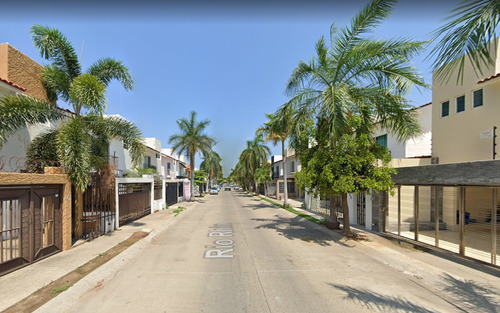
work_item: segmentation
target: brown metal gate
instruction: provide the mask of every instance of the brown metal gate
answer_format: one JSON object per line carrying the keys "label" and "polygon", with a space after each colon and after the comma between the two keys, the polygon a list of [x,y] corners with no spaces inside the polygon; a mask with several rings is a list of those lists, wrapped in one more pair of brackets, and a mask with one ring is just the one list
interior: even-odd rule
{"label": "brown metal gate", "polygon": [[123,225],[151,213],[151,183],[120,183],[118,188],[119,196],[119,226]]}
{"label": "brown metal gate", "polygon": [[61,186],[14,187],[0,187],[0,276],[18,268],[29,264],[52,254],[60,251],[62,247],[62,235]]}

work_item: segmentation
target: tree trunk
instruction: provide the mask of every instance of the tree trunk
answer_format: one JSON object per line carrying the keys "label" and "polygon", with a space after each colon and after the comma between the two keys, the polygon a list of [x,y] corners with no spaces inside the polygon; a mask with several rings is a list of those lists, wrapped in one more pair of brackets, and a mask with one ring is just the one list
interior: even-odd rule
{"label": "tree trunk", "polygon": [[351,233],[350,228],[349,214],[349,210],[347,200],[347,194],[343,194],[342,197],[343,217],[343,229],[344,235],[348,235]]}
{"label": "tree trunk", "polygon": [[193,152],[191,152],[189,153],[190,163],[190,201],[194,201],[195,200],[194,193],[194,162],[195,156]]}
{"label": "tree trunk", "polygon": [[330,211],[329,220],[327,223],[327,227],[331,229],[340,229],[340,224],[338,220],[336,212],[337,202],[337,197],[331,196],[330,199]]}
{"label": "tree trunk", "polygon": [[83,220],[82,222],[83,216],[83,192],[77,189],[76,187],[75,192],[75,197],[74,202],[75,208],[74,213],[75,211],[75,226],[74,230],[75,234],[75,238],[82,238],[83,236]]}
{"label": "tree trunk", "polygon": [[284,190],[284,203],[283,205],[286,209],[287,205],[288,193],[287,182],[287,178],[286,161],[286,157],[285,142],[283,139],[282,143],[283,161],[283,172]]}

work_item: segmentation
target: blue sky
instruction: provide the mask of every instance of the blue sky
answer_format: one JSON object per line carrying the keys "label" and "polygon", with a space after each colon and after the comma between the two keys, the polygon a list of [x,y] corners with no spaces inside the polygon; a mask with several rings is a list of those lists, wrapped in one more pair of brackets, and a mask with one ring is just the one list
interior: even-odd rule
{"label": "blue sky", "polygon": [[[288,99],[283,93],[286,82],[299,60],[307,61],[314,55],[314,43],[323,35],[327,36],[332,22],[341,27],[347,24],[368,0],[336,1],[313,0],[305,2],[293,1],[287,2],[255,1],[250,4],[240,1],[188,1],[181,5],[174,2],[150,1],[143,2],[125,1],[108,2],[88,1],[81,6],[58,0],[48,9],[38,2],[29,3],[21,9],[12,3],[4,8],[1,21],[0,42],[7,42],[42,65],[47,64],[34,48],[29,31],[31,25],[40,24],[60,29],[72,43],[80,57],[84,70],[101,57],[112,57],[122,61],[129,69],[135,81],[133,91],[126,91],[117,83],[112,83],[108,89],[108,114],[120,114],[137,125],[146,137],[157,137],[167,149],[169,136],[178,132],[177,119],[188,115],[194,109],[200,118],[212,121],[206,132],[217,139],[216,151],[222,156],[225,176],[236,165],[237,158],[257,129],[266,119],[264,113],[272,113]],[[404,0],[395,6],[394,12],[371,36],[375,38],[387,38],[402,37],[425,41],[431,38],[430,33],[441,25],[450,10],[456,6],[457,1],[418,1]],[[415,90],[407,97],[417,106],[431,101],[431,90]],[[431,83],[430,61],[424,61],[425,53],[414,61],[414,65],[424,77],[427,83]],[[270,145],[273,153],[280,154],[280,148]],[[201,159],[197,156],[197,167]]]}

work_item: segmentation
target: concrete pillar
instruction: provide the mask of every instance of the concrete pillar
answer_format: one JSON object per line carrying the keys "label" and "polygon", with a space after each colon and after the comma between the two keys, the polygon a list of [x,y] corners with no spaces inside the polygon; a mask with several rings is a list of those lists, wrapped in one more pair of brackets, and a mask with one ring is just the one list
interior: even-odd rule
{"label": "concrete pillar", "polygon": [[365,229],[370,230],[372,230],[373,220],[373,205],[372,198],[373,190],[370,189],[370,193],[366,192],[365,195],[365,205],[366,209],[365,220]]}
{"label": "concrete pillar", "polygon": [[351,225],[356,225],[357,223],[357,217],[356,206],[357,202],[356,195],[357,194],[349,193],[347,197],[348,206],[349,210],[349,221]]}

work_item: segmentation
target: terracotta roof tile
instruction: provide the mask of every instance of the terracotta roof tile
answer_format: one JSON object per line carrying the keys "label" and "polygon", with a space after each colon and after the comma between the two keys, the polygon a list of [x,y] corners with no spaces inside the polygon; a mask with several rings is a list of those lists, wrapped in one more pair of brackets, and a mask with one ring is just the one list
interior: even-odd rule
{"label": "terracotta roof tile", "polygon": [[26,88],[23,87],[12,82],[7,80],[0,77],[0,81],[4,82],[5,83],[22,91],[26,91]]}
{"label": "terracotta roof tile", "polygon": [[497,73],[497,74],[487,77],[477,82],[477,84],[480,84],[494,79],[500,77],[500,73]]}

